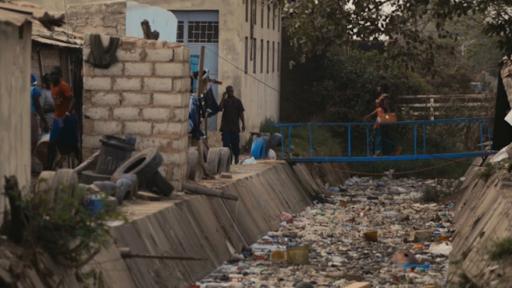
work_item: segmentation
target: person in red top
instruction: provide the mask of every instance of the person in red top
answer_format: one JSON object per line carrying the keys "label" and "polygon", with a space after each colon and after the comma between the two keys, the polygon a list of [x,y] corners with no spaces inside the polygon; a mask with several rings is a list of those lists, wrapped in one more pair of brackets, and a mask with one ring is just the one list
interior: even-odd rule
{"label": "person in red top", "polygon": [[68,114],[72,113],[73,101],[73,97],[71,89],[69,85],[64,81],[57,77],[55,81],[51,86],[51,91],[54,102],[55,109],[54,114],[55,118],[62,118]]}
{"label": "person in red top", "polygon": [[379,87],[378,92],[379,94],[376,100],[376,108],[373,112],[368,115],[364,117],[365,122],[373,116],[376,116],[376,120],[374,126],[374,155],[379,156],[384,154],[384,152],[390,152],[383,150],[388,150],[385,144],[388,144],[387,130],[383,128],[380,121],[384,118],[386,114],[391,112],[390,109],[389,97],[387,85],[384,84]]}
{"label": "person in red top", "polygon": [[76,157],[80,160],[80,153],[78,145],[77,122],[76,116],[73,112],[74,104],[73,96],[71,88],[69,84],[62,80],[62,72],[60,67],[55,67],[51,73],[51,85],[50,87],[55,109],[54,114],[54,119],[50,133],[48,157],[48,170],[53,169],[53,164],[57,154],[57,147],[60,152],[65,154],[70,153],[74,153]]}

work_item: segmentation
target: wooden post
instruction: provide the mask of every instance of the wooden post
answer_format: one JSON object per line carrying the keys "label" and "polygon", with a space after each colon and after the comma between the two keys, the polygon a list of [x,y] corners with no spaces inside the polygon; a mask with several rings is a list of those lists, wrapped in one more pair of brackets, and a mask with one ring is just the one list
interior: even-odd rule
{"label": "wooden post", "polygon": [[[200,62],[198,76],[198,89],[197,93],[199,98],[201,98],[204,92],[204,84],[205,84],[202,78],[205,75],[202,75],[204,70],[205,60],[205,47],[201,45],[200,56]],[[205,115],[204,119],[205,133],[206,138],[208,135],[208,118],[206,114]]]}
{"label": "wooden post", "polygon": [[185,188],[185,193],[203,195],[211,197],[215,197],[229,200],[238,201],[239,197],[233,194],[209,188],[196,183],[190,181],[186,181],[183,185],[184,190]]}
{"label": "wooden post", "polygon": [[37,48],[38,63],[40,76],[40,83],[41,81],[40,86],[42,83],[42,79],[44,74],[42,73],[44,73],[42,59],[41,52],[40,48]]}

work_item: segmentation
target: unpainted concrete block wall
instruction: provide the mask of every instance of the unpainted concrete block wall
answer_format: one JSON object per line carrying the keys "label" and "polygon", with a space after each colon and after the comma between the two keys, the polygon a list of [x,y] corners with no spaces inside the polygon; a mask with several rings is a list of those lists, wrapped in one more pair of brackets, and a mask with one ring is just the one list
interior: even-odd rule
{"label": "unpainted concrete block wall", "polygon": [[[86,34],[87,33],[96,33],[114,36],[125,36],[126,22],[127,1],[105,1],[101,2],[95,1],[84,1],[85,3],[67,5],[66,10],[66,21],[73,31]],[[72,3],[77,1],[69,1]]]}
{"label": "unpainted concrete block wall", "polygon": [[[131,38],[122,38],[117,54],[119,61],[108,69],[97,69],[88,63],[84,63],[84,130],[83,145],[85,154],[89,155],[100,146],[99,139],[104,135],[134,135],[137,139],[137,151],[152,147],[158,147],[164,158],[164,163],[162,170],[169,180],[173,180],[179,183],[185,179],[188,144],[188,113],[190,82],[189,77],[189,50],[182,45],[178,44]],[[89,54],[91,48],[87,39],[84,50],[84,60]],[[103,43],[108,43],[109,37],[102,36]]]}

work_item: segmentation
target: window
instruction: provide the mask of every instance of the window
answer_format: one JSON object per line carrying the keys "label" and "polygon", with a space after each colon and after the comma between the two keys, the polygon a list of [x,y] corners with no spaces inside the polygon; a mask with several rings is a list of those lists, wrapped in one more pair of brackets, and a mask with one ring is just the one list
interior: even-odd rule
{"label": "window", "polygon": [[278,16],[277,14],[278,20],[278,31],[281,31],[281,22],[282,18],[281,9],[279,5],[278,10]]}
{"label": "window", "polygon": [[255,38],[253,38],[253,69],[253,73],[256,74],[257,72],[257,39]]}
{"label": "window", "polygon": [[265,0],[261,0],[261,7],[260,11],[261,15],[260,24],[261,24],[261,28],[264,28],[264,16]]}
{"label": "window", "polygon": [[277,47],[277,72],[280,72],[281,60],[281,49],[280,42],[278,42]]}
{"label": "window", "polygon": [[254,25],[258,24],[257,23],[257,0],[251,0],[251,23]]}
{"label": "window", "polygon": [[260,61],[260,73],[262,73],[263,75],[264,69],[264,41],[262,38],[260,41],[260,51],[261,49],[260,54],[261,54]]}
{"label": "window", "polygon": [[253,40],[253,38],[251,38],[250,41],[250,46],[249,50],[250,49],[249,53],[250,61],[251,61],[255,60],[253,51],[254,51]]}
{"label": "window", "polygon": [[249,18],[249,3],[247,3],[251,0],[245,0],[245,21],[248,22]]}
{"label": "window", "polygon": [[270,29],[270,18],[271,12],[270,1],[268,1],[267,6],[267,29]]}
{"label": "window", "polygon": [[178,21],[177,32],[177,42],[182,43],[184,42],[184,22],[182,21]]}
{"label": "window", "polygon": [[273,3],[272,8],[272,29],[275,30],[275,25],[276,15],[275,11],[276,12],[275,6]]}
{"label": "window", "polygon": [[219,30],[218,29],[218,22],[210,21],[188,21],[188,43],[218,43]]}
{"label": "window", "polygon": [[273,40],[272,45],[272,71],[274,74],[275,70],[275,43]]}
{"label": "window", "polygon": [[245,57],[244,67],[244,71],[247,75],[248,71],[248,37],[245,37],[245,53],[244,57]]}
{"label": "window", "polygon": [[270,62],[270,43],[271,42],[267,41],[267,61],[266,65],[267,69],[267,75],[270,72],[269,67],[270,67],[269,62],[270,64],[269,60]]}

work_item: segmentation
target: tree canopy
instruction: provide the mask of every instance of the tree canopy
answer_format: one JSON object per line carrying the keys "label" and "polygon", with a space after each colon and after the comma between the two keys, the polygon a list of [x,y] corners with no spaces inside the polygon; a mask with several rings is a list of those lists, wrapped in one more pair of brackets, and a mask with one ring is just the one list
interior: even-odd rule
{"label": "tree canopy", "polygon": [[501,49],[507,54],[512,53],[512,1],[508,0],[278,0],[283,8],[286,26],[292,46],[301,51],[305,57],[330,51],[333,47],[337,48],[355,40],[361,40],[367,42],[384,40],[399,59],[413,59],[417,57],[428,58],[442,39],[455,38],[459,36],[448,29],[447,23],[459,17],[470,15],[482,15],[482,29],[489,36],[496,37]]}
{"label": "tree canopy", "polygon": [[480,82],[492,88],[492,75],[496,75],[499,61],[504,53],[510,54],[512,45],[508,13],[507,1],[399,0],[285,0],[281,2],[285,16],[285,32],[283,42],[283,65],[296,64],[283,68],[282,101],[282,118],[291,121],[323,120],[342,121],[356,120],[373,108],[377,87],[382,83],[389,84],[391,95],[398,95],[472,93],[470,82]]}

